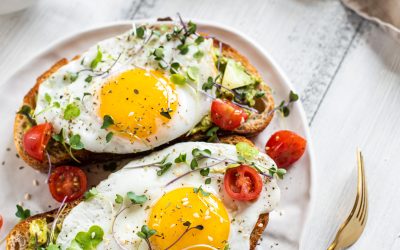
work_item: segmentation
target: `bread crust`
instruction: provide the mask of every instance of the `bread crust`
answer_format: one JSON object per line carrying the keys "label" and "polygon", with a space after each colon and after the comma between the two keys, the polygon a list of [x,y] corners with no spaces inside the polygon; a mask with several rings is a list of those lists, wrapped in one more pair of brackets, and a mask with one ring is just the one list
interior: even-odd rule
{"label": "bread crust", "polygon": [[[251,114],[246,122],[233,131],[221,131],[220,135],[224,135],[237,134],[249,137],[256,135],[267,127],[273,116],[274,102],[270,88],[264,83],[260,83],[259,89],[265,91],[265,96],[256,100],[256,107],[260,112]],[[15,118],[14,127],[14,142],[18,153],[27,164],[36,169],[43,172],[48,172],[49,164],[47,157],[42,161],[39,161],[29,156],[25,151],[23,145],[23,141],[24,133],[28,130],[31,125],[27,117],[18,113]],[[92,163],[103,162],[134,157],[146,153],[146,152],[128,154],[96,153],[83,149],[84,150],[74,151],[74,156],[80,161],[81,165]],[[36,108],[36,99],[40,84],[48,78],[60,68],[70,62],[64,58],[54,64],[52,67],[37,78],[36,83],[32,88],[25,96],[23,100],[23,105],[27,105],[34,109]],[[75,162],[61,144],[51,139],[46,149],[53,166],[67,165],[70,164],[77,165],[76,160]],[[222,43],[222,52],[224,56],[238,61],[242,63],[246,70],[257,77],[261,77],[256,68],[251,64],[245,56],[241,55],[238,51],[226,44]],[[204,132],[200,132],[189,136],[182,136],[168,144],[183,141],[194,141],[203,140],[207,138]],[[219,41],[214,38],[214,46],[219,47]],[[169,145],[167,144],[154,149],[158,149]],[[73,60],[79,58],[77,55]]]}
{"label": "bread crust", "polygon": [[[39,214],[31,217],[17,224],[10,232],[7,237],[6,242],[6,250],[22,250],[26,249],[27,244],[29,241],[29,225],[33,220],[38,219],[46,219],[47,222],[50,223],[54,221],[58,209],[56,209],[51,211]],[[266,228],[269,221],[269,213],[260,214],[250,236],[250,250],[254,250],[258,243],[263,233]],[[225,136],[220,138],[220,142],[234,145],[240,142],[245,142],[254,145],[250,140],[245,137],[236,135],[232,135],[230,136]],[[69,203],[60,216],[59,221],[61,222],[72,209],[82,201],[80,198],[79,200]]]}

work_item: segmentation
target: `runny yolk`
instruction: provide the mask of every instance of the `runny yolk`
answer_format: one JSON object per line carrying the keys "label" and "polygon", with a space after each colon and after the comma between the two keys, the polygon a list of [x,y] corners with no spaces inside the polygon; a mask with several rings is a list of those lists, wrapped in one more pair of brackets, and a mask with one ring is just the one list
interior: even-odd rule
{"label": "runny yolk", "polygon": [[224,249],[228,240],[230,229],[230,223],[228,214],[223,204],[217,197],[212,194],[205,196],[201,192],[195,193],[193,188],[189,187],[179,188],[167,193],[160,198],[153,207],[149,219],[148,226],[157,231],[157,235],[150,238],[153,249],[194,249],[198,250],[209,249]]}
{"label": "runny yolk", "polygon": [[141,69],[131,69],[111,78],[102,86],[100,96],[100,103],[99,114],[102,119],[106,115],[111,116],[115,124],[108,128],[121,135],[128,138],[132,141],[140,139],[144,139],[157,132],[157,126],[167,123],[169,120],[168,116],[172,117],[176,110],[178,101],[174,85],[158,71],[148,71]]}

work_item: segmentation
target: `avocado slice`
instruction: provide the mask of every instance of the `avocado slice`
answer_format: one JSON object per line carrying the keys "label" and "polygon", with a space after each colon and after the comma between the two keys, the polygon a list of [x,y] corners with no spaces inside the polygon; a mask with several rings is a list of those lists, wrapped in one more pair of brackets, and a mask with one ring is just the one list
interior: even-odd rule
{"label": "avocado slice", "polygon": [[227,59],[227,63],[225,69],[224,75],[222,81],[222,85],[227,88],[229,89],[233,89],[249,85],[255,83],[255,79],[245,71],[245,69],[242,65],[242,64],[232,59]]}

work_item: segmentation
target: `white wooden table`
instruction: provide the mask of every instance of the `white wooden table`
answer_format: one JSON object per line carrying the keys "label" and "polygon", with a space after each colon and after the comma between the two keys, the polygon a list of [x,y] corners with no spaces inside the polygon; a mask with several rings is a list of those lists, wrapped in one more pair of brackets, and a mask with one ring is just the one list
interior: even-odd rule
{"label": "white wooden table", "polygon": [[326,249],[342,221],[350,210],[354,200],[356,180],[355,151],[357,146],[361,147],[365,155],[370,207],[369,218],[365,232],[352,249],[400,249],[400,201],[399,197],[400,189],[400,45],[377,27],[348,11],[336,0],[317,1],[313,0],[249,0],[245,1],[179,0],[112,0],[70,0],[66,1],[40,0],[39,4],[21,12],[0,17],[0,84],[23,63],[56,39],[105,22],[148,17],[172,16],[179,11],[183,16],[215,21],[235,27],[254,39],[273,55],[292,81],[303,102],[311,129],[317,159],[316,163],[312,210],[307,228],[303,237],[302,249]]}

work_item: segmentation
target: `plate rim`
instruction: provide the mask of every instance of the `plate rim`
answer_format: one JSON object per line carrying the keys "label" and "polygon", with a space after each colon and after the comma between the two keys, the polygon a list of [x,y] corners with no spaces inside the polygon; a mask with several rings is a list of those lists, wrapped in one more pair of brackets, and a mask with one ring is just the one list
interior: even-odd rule
{"label": "plate rim", "polygon": [[[109,28],[116,26],[129,25],[141,23],[150,23],[163,22],[156,19],[158,18],[143,18],[145,19],[124,20],[105,22],[89,26],[76,32],[60,37],[41,49],[40,49],[21,64],[3,81],[1,85],[5,85],[11,79],[15,77],[20,70],[26,68],[31,62],[36,60],[47,53],[68,42],[75,39],[83,34]],[[306,152],[309,157],[309,166],[308,170],[309,174],[309,185],[310,187],[308,191],[309,201],[306,207],[306,211],[304,223],[301,229],[301,233],[299,239],[299,248],[301,248],[306,228],[307,228],[312,212],[314,202],[315,192],[314,188],[315,180],[315,153],[309,125],[304,108],[300,99],[298,102],[294,103],[295,107],[298,109],[302,124],[304,124],[304,130],[307,141],[307,148]],[[196,18],[184,18],[184,21],[190,20],[199,25],[212,27],[223,30],[240,37],[243,40],[257,50],[264,59],[269,62],[271,66],[284,83],[284,87],[295,91],[295,88],[292,83],[279,65],[270,53],[251,37],[247,36],[241,31],[233,27],[214,21],[207,21]]]}

